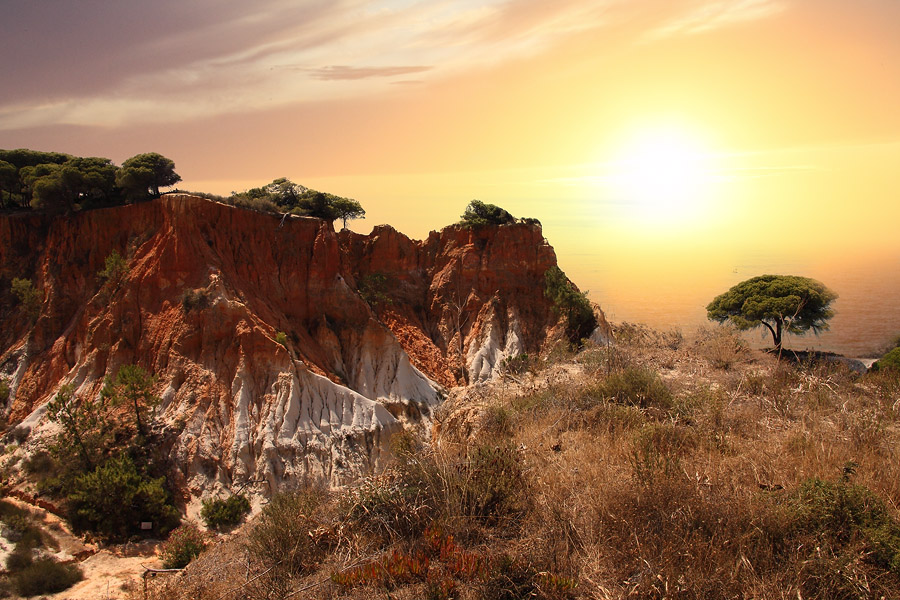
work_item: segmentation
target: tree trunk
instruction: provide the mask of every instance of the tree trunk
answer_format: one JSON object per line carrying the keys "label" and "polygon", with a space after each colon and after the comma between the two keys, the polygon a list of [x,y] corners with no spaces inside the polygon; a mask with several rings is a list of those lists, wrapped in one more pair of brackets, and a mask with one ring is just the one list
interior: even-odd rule
{"label": "tree trunk", "polygon": [[137,430],[139,436],[147,438],[144,432],[140,414],[140,410],[139,401],[136,395],[133,400],[135,413]]}
{"label": "tree trunk", "polygon": [[780,350],[782,346],[782,337],[783,319],[778,319],[776,322],[776,337],[775,342],[776,348]]}

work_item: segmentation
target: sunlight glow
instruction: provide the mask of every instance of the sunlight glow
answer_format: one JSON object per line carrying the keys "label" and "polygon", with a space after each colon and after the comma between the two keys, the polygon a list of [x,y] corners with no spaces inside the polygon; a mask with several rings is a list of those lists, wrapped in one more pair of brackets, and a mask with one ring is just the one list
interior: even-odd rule
{"label": "sunlight glow", "polygon": [[610,180],[612,191],[634,217],[656,221],[685,221],[699,217],[709,197],[709,185],[714,179],[711,162],[711,155],[699,140],[682,131],[659,129],[645,132],[632,138],[620,151],[619,158],[610,165]]}

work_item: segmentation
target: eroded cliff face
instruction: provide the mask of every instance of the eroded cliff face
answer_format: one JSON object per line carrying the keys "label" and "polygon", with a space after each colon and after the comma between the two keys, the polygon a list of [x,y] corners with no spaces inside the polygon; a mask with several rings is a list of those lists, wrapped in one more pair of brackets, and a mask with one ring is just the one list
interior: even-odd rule
{"label": "eroded cliff face", "polygon": [[[286,482],[310,477],[338,485],[387,461],[389,436],[403,427],[429,426],[431,412],[444,398],[444,387],[491,378],[505,356],[538,351],[557,320],[542,293],[544,271],[556,263],[554,252],[534,225],[513,225],[473,230],[451,226],[416,242],[388,227],[377,227],[370,236],[334,232],[330,224],[314,218],[276,218],[185,195],[168,195],[152,202],[80,213],[64,219],[32,214],[0,217],[0,374],[10,382],[9,420],[41,430],[45,405],[64,382],[74,384],[77,395],[95,395],[122,364],[139,364],[156,376],[160,421],[175,441],[171,451],[180,488],[195,496],[212,486],[263,480],[269,494]],[[30,278],[40,292],[40,305],[33,318],[11,295],[10,281],[15,277]],[[126,258],[127,273],[107,279],[97,277],[113,250]]]}
{"label": "eroded cliff face", "polygon": [[475,229],[453,226],[431,233],[425,241],[414,241],[388,226],[377,226],[368,237],[343,230],[339,235],[349,270],[364,294],[383,285],[385,299],[375,299],[372,304],[381,321],[390,328],[416,365],[437,381],[447,386],[484,381],[496,375],[504,358],[525,353],[537,354],[558,320],[543,293],[545,271],[556,264],[555,252],[543,237],[539,225],[515,224]]}

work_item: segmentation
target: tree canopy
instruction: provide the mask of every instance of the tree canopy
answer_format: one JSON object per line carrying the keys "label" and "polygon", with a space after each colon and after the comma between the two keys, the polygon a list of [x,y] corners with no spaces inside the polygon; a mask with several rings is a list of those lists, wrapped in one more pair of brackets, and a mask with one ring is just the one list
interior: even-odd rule
{"label": "tree canopy", "polygon": [[129,200],[139,200],[160,195],[159,188],[173,185],[182,179],[174,170],[174,162],[158,153],[152,152],[137,155],[126,160],[116,172],[115,181],[117,186],[121,188]]}
{"label": "tree canopy", "polygon": [[811,330],[816,334],[829,328],[828,321],[833,315],[830,305],[838,296],[817,280],[799,276],[762,275],[740,283],[715,298],[706,308],[708,319],[720,322],[730,322],[743,331],[763,326],[771,332],[775,348],[781,348],[783,332],[802,335]]}
{"label": "tree canopy", "polygon": [[365,218],[365,211],[359,202],[350,198],[336,197],[331,203],[337,218],[342,219],[343,228],[346,229],[348,220]]}
{"label": "tree canopy", "polygon": [[141,200],[159,195],[159,188],[177,183],[181,179],[174,171],[174,162],[156,153],[141,154],[129,159],[119,168],[109,158],[95,157],[79,157],[61,153],[17,149],[13,150],[0,150],[0,208],[7,209],[33,208],[48,211],[70,211],[89,207],[116,205],[128,200]]}
{"label": "tree canopy", "polygon": [[498,206],[477,200],[472,200],[467,206],[461,218],[460,224],[467,227],[477,227],[489,225],[501,225],[515,222],[515,218],[510,213]]}
{"label": "tree canopy", "polygon": [[286,178],[279,178],[266,185],[258,188],[252,188],[243,192],[235,192],[228,200],[231,204],[264,212],[287,212],[304,216],[310,216],[331,221],[341,219],[345,228],[348,220],[365,218],[365,211],[357,200],[314,190],[293,182]]}

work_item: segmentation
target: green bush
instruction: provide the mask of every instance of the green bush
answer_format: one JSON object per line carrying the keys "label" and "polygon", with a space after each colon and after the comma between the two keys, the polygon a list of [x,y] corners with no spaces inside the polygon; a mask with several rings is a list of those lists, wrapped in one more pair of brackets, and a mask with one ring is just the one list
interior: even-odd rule
{"label": "green bush", "polygon": [[873,370],[888,370],[900,372],[900,347],[891,350],[873,364]]}
{"label": "green bush", "polygon": [[621,404],[635,406],[644,409],[659,409],[667,412],[673,405],[673,395],[663,380],[652,369],[629,367],[619,372],[614,372],[599,385],[598,392],[604,397]]}
{"label": "green bush", "polygon": [[495,205],[482,202],[478,200],[472,200],[467,206],[459,224],[465,227],[481,227],[491,225],[501,225],[515,222],[515,218],[507,211]]}
{"label": "green bush", "polygon": [[39,313],[41,301],[41,294],[30,279],[18,278],[13,278],[11,282],[11,290],[20,302],[29,318],[35,318]]}
{"label": "green bush", "polygon": [[837,555],[857,538],[861,536],[869,547],[867,554],[875,564],[900,575],[900,525],[891,516],[883,501],[864,486],[851,484],[845,479],[837,482],[811,478],[803,482],[793,504],[798,530],[814,534]]}
{"label": "green bush", "polygon": [[128,272],[127,260],[119,254],[117,250],[113,250],[106,258],[104,262],[104,268],[98,274],[99,278],[106,281],[117,281]]}
{"label": "green bush", "polygon": [[392,304],[392,299],[390,293],[391,289],[396,286],[396,282],[391,281],[386,274],[379,272],[375,272],[370,274],[360,277],[358,284],[358,291],[361,297],[371,306],[375,306],[379,304]]}
{"label": "green bush", "polygon": [[240,208],[251,210],[259,212],[277,214],[281,212],[280,208],[271,200],[267,198],[250,198],[239,196],[232,196],[224,201],[228,203]]}
{"label": "green bush", "polygon": [[6,379],[0,379],[0,402],[6,403],[9,397],[10,392],[8,383]]}
{"label": "green bush", "polygon": [[163,564],[163,568],[170,569],[179,569],[183,568],[201,553],[207,546],[205,537],[195,523],[186,523],[173,530],[168,539],[161,545],[160,554]]}
{"label": "green bush", "polygon": [[[90,473],[76,477],[68,497],[70,522],[76,531],[92,531],[111,541],[121,541],[135,535],[164,535],[179,523],[180,515],[171,502],[170,496],[164,486],[164,478],[152,479],[139,471],[129,456],[123,455],[110,460]],[[141,522],[152,522],[152,530],[141,530]]]}
{"label": "green bush", "polygon": [[565,318],[565,330],[566,336],[572,346],[580,346],[583,340],[589,337],[598,324],[590,303],[586,296],[576,289],[559,267],[555,266],[547,270],[545,274],[545,296],[552,301],[556,312]]}
{"label": "green bush", "polygon": [[81,570],[75,565],[62,564],[50,559],[39,559],[13,576],[14,586],[19,595],[27,597],[43,594],[57,593],[67,589],[83,578]]}
{"label": "green bush", "polygon": [[205,523],[208,527],[218,529],[224,527],[234,526],[242,522],[245,515],[249,513],[251,509],[249,500],[244,496],[236,493],[225,500],[217,499],[208,499],[203,501],[201,511],[201,516]]}
{"label": "green bush", "polygon": [[275,336],[275,342],[287,348],[288,346],[288,339],[286,333],[282,331],[278,331]]}

